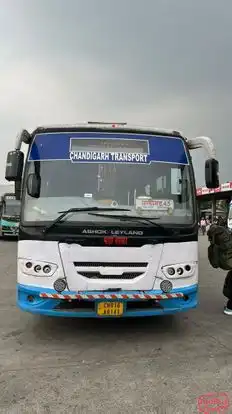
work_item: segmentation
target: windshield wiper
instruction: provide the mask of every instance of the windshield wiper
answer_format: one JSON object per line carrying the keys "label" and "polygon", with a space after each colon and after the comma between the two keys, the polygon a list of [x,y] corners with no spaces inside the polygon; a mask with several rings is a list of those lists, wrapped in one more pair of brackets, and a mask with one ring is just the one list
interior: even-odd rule
{"label": "windshield wiper", "polygon": [[132,211],[129,209],[118,208],[112,207],[99,207],[95,206],[93,207],[73,208],[71,208],[67,210],[58,212],[60,215],[50,224],[43,229],[43,234],[45,234],[52,228],[62,221],[62,219],[66,217],[69,213],[87,212],[98,211]]}
{"label": "windshield wiper", "polygon": [[155,227],[158,227],[167,232],[171,234],[173,234],[173,230],[169,228],[164,227],[162,224],[152,221],[160,219],[160,217],[150,217],[150,218],[138,216],[119,215],[105,214],[91,213],[90,211],[89,215],[91,215],[103,217],[115,218],[122,221],[131,221],[138,222],[138,223],[142,221],[149,225],[150,224]]}

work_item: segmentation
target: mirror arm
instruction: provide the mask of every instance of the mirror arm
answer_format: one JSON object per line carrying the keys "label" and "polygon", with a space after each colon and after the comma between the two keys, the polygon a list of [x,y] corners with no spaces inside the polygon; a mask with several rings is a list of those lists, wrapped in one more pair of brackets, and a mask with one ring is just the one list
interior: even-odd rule
{"label": "mirror arm", "polygon": [[15,181],[15,192],[16,200],[20,200],[21,198],[21,185],[22,181],[21,180],[19,181]]}
{"label": "mirror arm", "polygon": [[22,129],[18,134],[16,138],[15,149],[16,150],[20,150],[21,148],[22,143],[29,144],[32,138],[28,131],[24,129]]}
{"label": "mirror arm", "polygon": [[202,137],[197,137],[193,139],[188,139],[187,142],[188,148],[191,150],[201,148],[205,149],[210,159],[216,159],[216,150],[211,138],[204,136],[200,136]]}

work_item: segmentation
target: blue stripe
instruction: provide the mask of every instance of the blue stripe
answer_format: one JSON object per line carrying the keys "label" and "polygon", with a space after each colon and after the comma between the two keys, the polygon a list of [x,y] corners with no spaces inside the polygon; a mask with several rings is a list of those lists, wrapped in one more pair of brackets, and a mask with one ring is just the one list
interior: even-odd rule
{"label": "blue stripe", "polygon": [[[42,298],[38,297],[40,292],[47,293],[58,293],[51,289],[17,284],[17,302],[18,306],[21,310],[36,314],[47,316],[60,317],[94,318],[113,318],[110,316],[98,316],[96,309],[97,303],[102,300],[91,300],[88,302],[94,302],[90,309],[68,310],[56,309],[62,300],[58,299]],[[196,284],[185,288],[175,289],[171,292],[182,292],[189,297],[185,299],[182,298],[161,300],[162,308],[133,309],[127,308],[127,304],[128,300],[119,300],[124,303],[124,312],[122,316],[123,318],[128,317],[140,317],[164,315],[187,311],[196,307],[198,302],[198,285]],[[138,293],[156,294],[160,294],[161,290],[152,290],[148,291],[119,291],[125,294],[129,293],[140,294]],[[92,291],[86,291],[80,293],[93,294]],[[78,292],[68,291],[67,294],[74,294]],[[93,293],[103,293],[102,291]]]}
{"label": "blue stripe", "polygon": [[[146,163],[155,162],[163,162],[181,164],[188,164],[188,160],[183,140],[179,138],[161,136],[138,134],[110,133],[77,132],[75,133],[51,133],[39,134],[35,136],[29,155],[29,161],[44,160],[70,160],[70,142],[71,138],[79,138],[86,139],[90,138],[95,139],[123,139],[142,140],[148,142],[150,151],[148,155]],[[90,162],[99,162],[98,160]],[[88,146],[85,150],[88,151]],[[111,160],[107,162],[113,162]]]}

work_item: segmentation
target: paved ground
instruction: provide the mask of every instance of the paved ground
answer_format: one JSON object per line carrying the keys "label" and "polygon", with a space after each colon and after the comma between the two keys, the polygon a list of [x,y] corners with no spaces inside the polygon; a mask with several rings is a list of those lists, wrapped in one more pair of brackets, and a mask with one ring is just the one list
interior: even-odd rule
{"label": "paved ground", "polygon": [[231,332],[232,318],[224,316],[222,312],[224,300],[221,293],[224,276],[223,272],[216,272],[208,266],[206,255],[207,241],[201,236],[200,249],[200,265],[201,275],[199,308],[188,313],[172,317],[130,320],[102,321],[65,320],[36,317],[18,310],[15,304],[16,243],[9,241],[0,242],[1,284],[0,299],[0,413],[71,413],[169,413],[192,414],[198,412],[196,401],[200,394],[212,392],[227,392],[232,399],[232,339]]}

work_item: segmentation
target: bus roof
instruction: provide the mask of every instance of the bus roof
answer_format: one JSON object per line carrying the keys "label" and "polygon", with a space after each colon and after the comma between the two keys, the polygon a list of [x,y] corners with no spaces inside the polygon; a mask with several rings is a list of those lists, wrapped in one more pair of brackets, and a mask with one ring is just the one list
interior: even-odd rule
{"label": "bus roof", "polygon": [[114,131],[116,128],[119,132],[136,133],[143,133],[160,135],[167,136],[180,137],[185,139],[180,132],[170,129],[159,129],[152,127],[148,127],[132,125],[128,125],[125,123],[116,123],[94,122],[90,121],[86,123],[73,124],[61,125],[47,125],[37,127],[32,133],[32,135],[49,132],[69,132],[82,131],[86,130],[93,131],[99,130],[104,131]]}

